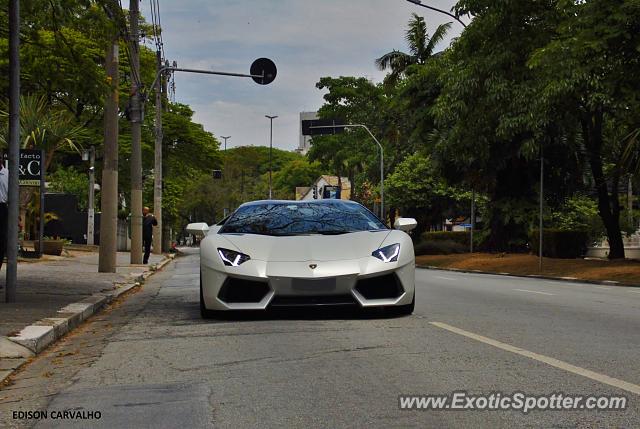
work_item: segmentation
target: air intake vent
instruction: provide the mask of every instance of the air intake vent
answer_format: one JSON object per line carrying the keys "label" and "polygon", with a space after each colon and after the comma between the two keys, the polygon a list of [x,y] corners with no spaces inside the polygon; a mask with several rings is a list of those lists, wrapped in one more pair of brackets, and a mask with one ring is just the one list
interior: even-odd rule
{"label": "air intake vent", "polygon": [[225,281],[218,294],[218,298],[222,301],[228,303],[255,303],[259,302],[269,293],[270,289],[267,283],[234,278],[230,278]]}
{"label": "air intake vent", "polygon": [[379,299],[389,299],[398,298],[404,291],[395,273],[385,275],[367,278],[358,280],[355,290],[368,300]]}

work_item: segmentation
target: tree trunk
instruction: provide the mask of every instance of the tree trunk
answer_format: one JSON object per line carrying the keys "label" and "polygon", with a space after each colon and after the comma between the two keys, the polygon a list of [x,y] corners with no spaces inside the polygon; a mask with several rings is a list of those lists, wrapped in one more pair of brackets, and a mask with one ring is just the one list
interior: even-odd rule
{"label": "tree trunk", "polygon": [[610,249],[608,259],[625,259],[624,245],[620,228],[619,215],[620,209],[619,205],[617,184],[618,180],[614,177],[614,185],[610,196],[603,169],[602,154],[603,135],[602,135],[603,113],[601,109],[596,109],[594,113],[589,112],[584,115],[581,122],[585,146],[588,152],[590,166],[595,183],[598,199],[598,211],[606,230]]}

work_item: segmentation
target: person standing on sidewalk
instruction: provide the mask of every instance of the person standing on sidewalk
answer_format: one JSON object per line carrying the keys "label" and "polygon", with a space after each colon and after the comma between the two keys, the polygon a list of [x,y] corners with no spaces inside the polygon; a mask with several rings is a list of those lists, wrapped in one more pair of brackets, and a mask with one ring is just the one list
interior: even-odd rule
{"label": "person standing on sidewalk", "polygon": [[1,162],[2,158],[0,158],[0,270],[2,267],[5,256],[7,240],[8,209],[7,203],[8,199],[8,169],[4,167],[3,163]]}
{"label": "person standing on sidewalk", "polygon": [[147,265],[151,248],[153,233],[153,227],[158,225],[156,218],[150,213],[150,209],[145,206],[143,209],[143,240],[144,252],[143,263]]}

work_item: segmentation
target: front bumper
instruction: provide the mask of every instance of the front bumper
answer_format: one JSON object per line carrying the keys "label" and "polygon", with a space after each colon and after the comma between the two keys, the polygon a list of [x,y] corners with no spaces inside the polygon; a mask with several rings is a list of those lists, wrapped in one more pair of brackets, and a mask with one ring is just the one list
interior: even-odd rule
{"label": "front bumper", "polygon": [[[266,262],[255,260],[248,261],[238,267],[230,267],[203,261],[201,267],[201,276],[203,297],[206,308],[212,310],[263,310],[269,307],[311,305],[344,305],[348,304],[365,307],[408,305],[413,300],[414,290],[415,266],[414,261],[399,267],[397,262],[385,263],[373,257],[347,261]],[[309,267],[316,264],[315,270]]]}

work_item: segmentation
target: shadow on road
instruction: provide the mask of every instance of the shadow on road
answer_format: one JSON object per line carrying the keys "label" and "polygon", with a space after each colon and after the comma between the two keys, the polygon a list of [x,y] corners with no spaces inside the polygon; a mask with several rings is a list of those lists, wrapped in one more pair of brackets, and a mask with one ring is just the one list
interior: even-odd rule
{"label": "shadow on road", "polygon": [[376,308],[368,309],[364,309],[357,307],[347,306],[333,307],[327,306],[325,307],[303,307],[281,308],[270,309],[266,310],[234,311],[223,312],[210,319],[203,320],[205,323],[209,321],[213,322],[218,321],[235,321],[240,322],[245,321],[268,320],[358,320],[399,318],[404,316],[396,314],[393,308],[387,309]]}

